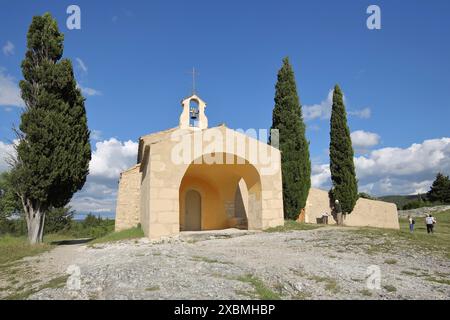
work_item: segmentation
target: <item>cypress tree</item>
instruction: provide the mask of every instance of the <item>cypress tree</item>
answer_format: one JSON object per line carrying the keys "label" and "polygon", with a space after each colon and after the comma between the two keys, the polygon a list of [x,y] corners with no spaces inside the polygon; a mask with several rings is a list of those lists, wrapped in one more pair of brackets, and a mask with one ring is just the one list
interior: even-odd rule
{"label": "cypress tree", "polygon": [[281,152],[281,161],[283,188],[283,192],[284,214],[286,219],[296,219],[301,211],[305,206],[311,184],[311,166],[309,152],[309,143],[306,139],[305,134],[305,126],[302,115],[301,105],[299,99],[293,70],[287,57],[283,59],[283,65],[279,71],[276,85],[275,102],[275,106],[273,110],[272,123],[271,129],[279,129],[279,148]]}
{"label": "cypress tree", "polygon": [[334,89],[333,98],[331,118],[330,141],[330,169],[333,188],[331,194],[334,200],[339,200],[343,213],[351,213],[355,205],[358,198],[357,182],[353,158],[354,154],[349,128],[347,122],[347,116],[342,93],[340,88],[337,84]]}
{"label": "cypress tree", "polygon": [[86,180],[91,153],[84,100],[74,78],[72,63],[67,59],[62,59],[64,35],[58,30],[57,22],[47,13],[42,16],[34,16],[27,35],[27,51],[21,67],[24,79],[20,83],[21,94],[26,106],[22,115],[18,135],[17,157],[13,173],[14,187],[23,205],[28,231],[28,238],[30,243],[42,242],[46,211],[53,207],[62,207],[70,201],[74,193],[82,188]]}

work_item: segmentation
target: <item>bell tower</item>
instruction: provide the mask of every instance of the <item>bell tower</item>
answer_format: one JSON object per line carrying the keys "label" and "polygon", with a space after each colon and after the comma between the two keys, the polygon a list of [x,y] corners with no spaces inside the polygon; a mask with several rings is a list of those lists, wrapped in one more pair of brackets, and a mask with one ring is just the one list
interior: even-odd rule
{"label": "bell tower", "polygon": [[197,96],[196,91],[196,75],[198,75],[198,72],[196,72],[195,68],[192,68],[192,95],[186,98],[181,102],[183,110],[180,118],[179,127],[182,129],[206,129],[208,126],[208,122],[207,118],[205,114],[206,103]]}
{"label": "bell tower", "polygon": [[208,128],[208,120],[205,114],[206,103],[195,94],[194,94],[189,97],[185,99],[181,102],[183,110],[180,116],[179,127],[182,129],[204,129]]}

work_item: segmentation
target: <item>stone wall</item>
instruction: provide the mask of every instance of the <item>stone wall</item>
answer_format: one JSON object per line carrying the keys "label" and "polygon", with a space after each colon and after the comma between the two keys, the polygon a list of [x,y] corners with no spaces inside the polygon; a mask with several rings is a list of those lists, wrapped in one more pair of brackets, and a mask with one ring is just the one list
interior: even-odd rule
{"label": "stone wall", "polygon": [[135,227],[140,223],[140,191],[141,175],[139,171],[140,165],[137,165],[122,173],[119,182],[118,194],[116,208],[115,232]]}
{"label": "stone wall", "polygon": [[[382,228],[399,229],[399,225],[397,209],[395,204],[379,201],[371,200],[359,198],[352,213],[345,216],[344,225],[349,226],[356,226],[361,227],[365,226]],[[317,219],[325,213],[331,214],[329,202],[328,192],[323,190],[311,188],[309,194],[305,210],[305,223],[317,223]],[[329,216],[328,224],[336,224],[335,218]]]}

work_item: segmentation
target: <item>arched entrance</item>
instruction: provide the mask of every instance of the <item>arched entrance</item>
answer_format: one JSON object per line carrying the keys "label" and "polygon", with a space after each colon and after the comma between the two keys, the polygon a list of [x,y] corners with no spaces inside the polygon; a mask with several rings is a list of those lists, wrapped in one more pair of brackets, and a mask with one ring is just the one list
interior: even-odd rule
{"label": "arched entrance", "polygon": [[185,231],[196,231],[201,230],[201,196],[199,192],[195,190],[190,190],[186,192],[185,203]]}
{"label": "arched entrance", "polygon": [[[230,155],[235,160],[231,164],[226,162],[227,154],[213,154],[216,159],[223,157],[223,161],[209,164],[197,159],[190,164],[182,179],[179,191],[179,211],[180,231],[197,230],[217,230],[229,228],[250,229],[260,229],[262,224],[261,212],[262,208],[260,176],[256,168],[246,160]],[[194,222],[194,217],[199,217],[200,221]],[[193,212],[201,212],[197,215],[191,214]]]}

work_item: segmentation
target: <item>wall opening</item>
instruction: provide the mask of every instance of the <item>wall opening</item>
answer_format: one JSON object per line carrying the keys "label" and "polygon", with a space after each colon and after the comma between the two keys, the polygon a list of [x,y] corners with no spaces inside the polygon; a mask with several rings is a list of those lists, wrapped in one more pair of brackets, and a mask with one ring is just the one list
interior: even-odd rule
{"label": "wall opening", "polygon": [[189,202],[198,200],[191,195],[191,190],[196,190],[200,199],[200,225],[199,230],[217,230],[230,228],[249,229],[247,228],[259,229],[262,223],[261,218],[262,203],[261,198],[261,184],[259,174],[255,167],[247,161],[235,161],[231,164],[225,164],[226,154],[214,154],[215,158],[223,156],[224,161],[212,164],[198,163],[198,159],[192,162],[187,169],[181,182],[179,193],[180,205],[180,231],[193,230],[191,218],[185,213],[197,205]]}

